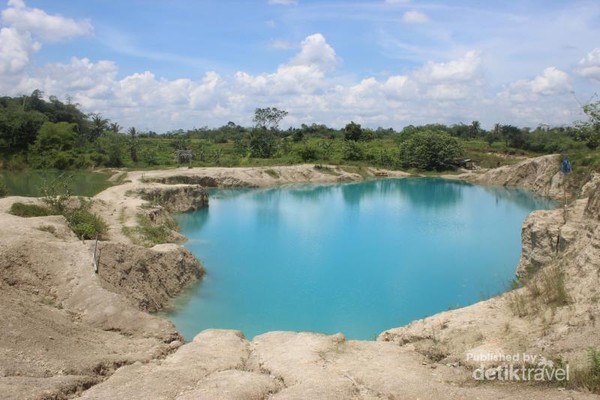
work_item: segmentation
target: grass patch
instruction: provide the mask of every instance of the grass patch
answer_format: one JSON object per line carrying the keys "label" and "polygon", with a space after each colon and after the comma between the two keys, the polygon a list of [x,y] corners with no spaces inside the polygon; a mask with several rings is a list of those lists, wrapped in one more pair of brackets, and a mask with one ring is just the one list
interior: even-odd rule
{"label": "grass patch", "polygon": [[545,310],[549,307],[554,308],[564,306],[571,303],[571,299],[566,288],[564,272],[557,266],[552,266],[539,271],[525,281],[517,281],[511,284],[512,288],[516,289],[523,285],[523,290],[514,290],[507,294],[508,298],[508,304],[514,315],[521,317],[541,311]]}
{"label": "grass patch", "polygon": [[280,177],[280,173],[272,169],[268,169],[264,171],[265,173],[275,179],[279,179]]}
{"label": "grass patch", "polygon": [[600,351],[590,348],[588,351],[588,364],[582,368],[574,369],[571,374],[569,386],[576,389],[586,389],[593,393],[600,394]]}
{"label": "grass patch", "polygon": [[345,165],[341,166],[342,169],[343,170],[348,173],[354,173],[359,175],[363,178],[368,178],[372,176],[369,172],[367,168],[366,168],[361,165]]}
{"label": "grass patch", "polygon": [[554,307],[563,306],[570,303],[570,299],[565,286],[564,272],[559,267],[550,267],[550,268],[543,270],[537,274],[537,279],[533,279],[526,284],[533,298],[538,298],[544,304]]}
{"label": "grass patch", "polygon": [[65,215],[70,227],[78,238],[87,239],[103,238],[108,231],[108,227],[105,221],[100,217],[90,211],[91,202],[85,201],[82,200],[81,205],[75,209],[66,211]]}
{"label": "grass patch", "polygon": [[[9,211],[11,214],[22,217],[40,217],[52,215],[63,215],[66,219],[69,226],[78,238],[87,239],[103,238],[109,228],[103,219],[90,211],[91,206],[91,202],[81,199],[78,207],[74,208],[66,207],[64,204],[59,207],[46,207],[33,204],[27,204],[18,202],[13,203]],[[39,229],[55,233],[49,230],[55,228],[51,226],[46,229],[41,228]]]}
{"label": "grass patch", "polygon": [[176,222],[157,225],[153,223],[147,215],[143,213],[139,213],[137,216],[137,227],[123,227],[122,232],[128,237],[129,237],[134,244],[150,247],[158,244],[169,243],[171,236],[171,231],[177,229]]}
{"label": "grass patch", "polygon": [[154,245],[157,244],[167,243],[170,236],[171,232],[170,228],[165,225],[153,225],[148,216],[143,214],[138,214],[137,220],[138,224],[138,231],[144,240]]}
{"label": "grass patch", "polygon": [[128,178],[128,173],[126,172],[120,172],[122,173],[117,173],[119,174],[116,178],[113,183],[115,186],[118,185],[120,185],[127,182],[131,182],[130,180],[126,180],[127,176]]}
{"label": "grass patch", "polygon": [[10,214],[21,217],[29,218],[30,217],[39,217],[52,215],[56,215],[56,213],[53,213],[51,209],[46,207],[33,204],[27,204],[19,202],[16,202],[11,205],[10,211],[9,209]]}

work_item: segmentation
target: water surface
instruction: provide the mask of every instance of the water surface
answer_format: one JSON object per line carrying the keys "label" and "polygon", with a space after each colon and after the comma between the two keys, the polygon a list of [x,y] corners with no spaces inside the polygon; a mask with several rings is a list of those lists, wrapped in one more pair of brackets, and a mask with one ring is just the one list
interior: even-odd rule
{"label": "water surface", "polygon": [[520,252],[520,234],[522,221],[532,210],[552,207],[551,202],[533,196],[523,190],[485,187],[438,179],[411,178],[336,185],[308,185],[266,189],[215,190],[211,192],[209,208],[176,217],[184,233],[190,240],[186,245],[204,264],[208,272],[202,284],[180,299],[176,309],[169,317],[188,340],[205,328],[240,329],[249,337],[272,330],[313,331],[327,333],[343,332],[348,338],[371,339],[384,330],[451,308],[468,305],[504,290],[514,275]]}

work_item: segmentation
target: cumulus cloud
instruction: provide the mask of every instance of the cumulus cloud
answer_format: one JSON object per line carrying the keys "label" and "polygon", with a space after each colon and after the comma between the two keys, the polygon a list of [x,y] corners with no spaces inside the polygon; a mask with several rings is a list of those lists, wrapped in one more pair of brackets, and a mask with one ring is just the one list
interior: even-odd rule
{"label": "cumulus cloud", "polygon": [[9,7],[2,11],[2,21],[7,25],[21,32],[28,32],[34,35],[44,42],[54,42],[63,40],[78,36],[87,35],[93,33],[93,28],[90,22],[86,20],[82,21],[77,21],[57,15],[50,15],[41,9],[27,7],[23,0],[9,0]]}
{"label": "cumulus cloud", "polygon": [[258,106],[278,106],[291,112],[287,122],[295,124],[318,122],[341,126],[351,120],[370,125],[396,126],[407,123],[444,122],[444,118],[477,107],[481,90],[480,55],[475,52],[468,52],[460,58],[441,63],[430,63],[404,74],[393,74],[384,78],[366,77],[357,82],[339,78],[335,70],[341,63],[335,51],[322,34],[316,33],[305,38],[295,56],[271,73],[253,74],[242,71],[223,77],[215,72],[207,72],[200,80],[182,79],[169,80],[160,78],[149,71],[136,73],[118,78],[118,65],[109,61],[93,62],[85,58],[73,58],[69,63],[49,64],[16,83],[0,84],[5,91],[21,93],[39,89],[62,98],[69,96],[87,111],[99,112],[125,126],[136,126],[142,129],[164,130],[204,125],[219,126],[230,120],[249,125],[253,109]]}
{"label": "cumulus cloud", "polygon": [[568,74],[554,67],[548,67],[531,80],[519,80],[509,84],[506,88],[498,93],[496,107],[506,122],[514,124],[519,123],[529,126],[535,126],[543,123],[548,124],[561,124],[565,121],[574,120],[578,118],[570,93],[572,89],[571,80]]}
{"label": "cumulus cloud", "polygon": [[33,54],[40,50],[43,42],[49,42],[58,41],[75,36],[89,34],[93,31],[91,25],[88,21],[79,22],[59,16],[50,15],[39,9],[27,7],[24,0],[9,0],[8,7],[1,12],[2,23],[7,26],[0,28],[0,80],[4,81],[10,76],[21,73],[29,66]]}
{"label": "cumulus cloud", "polygon": [[409,23],[413,24],[418,23],[425,23],[431,20],[430,19],[426,14],[425,14],[419,11],[413,10],[404,13],[402,19],[405,23]]}
{"label": "cumulus cloud", "polygon": [[596,48],[590,52],[582,59],[579,62],[574,71],[580,76],[584,78],[600,81],[600,48]]}
{"label": "cumulus cloud", "polygon": [[419,80],[427,82],[444,81],[465,81],[472,80],[478,76],[481,70],[481,58],[479,53],[475,51],[468,51],[465,55],[458,59],[447,62],[437,63],[429,62],[421,69],[416,74]]}
{"label": "cumulus cloud", "polygon": [[41,45],[32,39],[31,35],[25,32],[21,32],[16,29],[9,27],[0,29],[0,76],[13,75],[21,72],[29,65],[32,54],[39,50]]}
{"label": "cumulus cloud", "polygon": [[305,38],[301,44],[301,51],[290,61],[289,66],[308,66],[315,67],[324,73],[332,70],[338,65],[339,61],[334,49],[329,45],[322,34],[316,33]]}
{"label": "cumulus cloud", "polygon": [[547,67],[541,74],[530,80],[520,80],[512,83],[504,90],[499,95],[500,97],[511,100],[513,102],[530,102],[538,100],[540,97],[560,95],[568,93],[571,89],[570,80],[568,74],[554,67]]}

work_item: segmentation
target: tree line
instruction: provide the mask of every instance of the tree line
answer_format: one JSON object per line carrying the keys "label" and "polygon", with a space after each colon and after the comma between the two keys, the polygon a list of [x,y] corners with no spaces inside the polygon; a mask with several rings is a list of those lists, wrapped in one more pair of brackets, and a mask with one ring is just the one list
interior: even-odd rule
{"label": "tree line", "polygon": [[484,130],[478,121],[448,125],[443,124],[409,125],[398,131],[391,128],[370,129],[352,121],[343,128],[337,129],[321,124],[302,125],[285,129],[280,129],[280,124],[288,114],[285,110],[272,107],[255,109],[252,127],[244,127],[232,122],[216,128],[206,127],[165,132],[139,131],[134,127],[126,129],[98,114],[86,114],[70,101],[63,102],[52,96],[45,100],[42,92],[36,90],[30,95],[15,97],[0,97],[0,154],[2,169],[35,168],[78,169],[96,167],[135,167],[140,168],[181,163],[193,165],[263,165],[271,163],[291,164],[302,162],[361,163],[391,168],[412,168],[428,170],[442,170],[452,168],[458,159],[475,148],[481,151],[547,153],[596,150],[600,144],[600,102],[588,104],[583,108],[589,120],[564,127],[539,126],[535,128],[521,128],[510,125],[496,124],[492,130]]}

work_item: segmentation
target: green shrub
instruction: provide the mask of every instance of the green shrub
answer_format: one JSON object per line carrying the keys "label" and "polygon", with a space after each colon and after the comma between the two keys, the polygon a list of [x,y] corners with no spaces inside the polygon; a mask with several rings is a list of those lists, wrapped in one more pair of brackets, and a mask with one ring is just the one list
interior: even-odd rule
{"label": "green shrub", "polygon": [[13,215],[21,217],[36,217],[52,215],[55,214],[49,208],[33,204],[28,204],[17,202],[12,204],[9,212]]}
{"label": "green shrub", "polygon": [[1,181],[0,182],[0,198],[5,197],[8,195],[8,190],[5,184]]}
{"label": "green shrub", "polygon": [[303,146],[298,150],[298,154],[302,160],[304,162],[317,160],[319,157],[318,150],[313,145],[309,144],[306,144]]}
{"label": "green shrub", "polygon": [[80,238],[85,239],[94,239],[97,237],[102,238],[106,233],[108,229],[107,225],[101,217],[93,213],[89,210],[91,203],[86,201],[82,201],[80,206],[73,210],[70,210],[65,213],[66,218],[72,231]]}
{"label": "green shrub", "polygon": [[343,148],[343,159],[347,161],[361,161],[364,157],[364,150],[362,145],[354,141],[345,141]]}
{"label": "green shrub", "polygon": [[403,167],[420,169],[425,170],[440,170],[449,169],[456,158],[460,157],[462,153],[462,149],[457,139],[443,132],[431,131],[425,131],[414,134],[400,144],[400,161]]}

